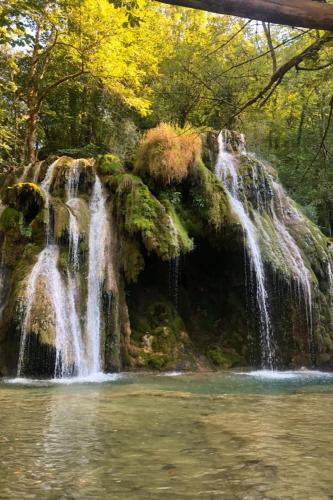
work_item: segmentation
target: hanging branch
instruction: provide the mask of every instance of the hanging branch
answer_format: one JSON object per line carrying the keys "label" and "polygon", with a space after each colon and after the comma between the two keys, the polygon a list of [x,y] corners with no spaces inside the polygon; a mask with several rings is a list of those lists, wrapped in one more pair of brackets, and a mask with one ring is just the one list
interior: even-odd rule
{"label": "hanging branch", "polygon": [[248,108],[259,101],[262,101],[262,105],[266,103],[267,101],[275,91],[287,73],[293,68],[297,68],[305,59],[318,52],[324,45],[332,40],[333,35],[329,33],[314,42],[299,54],[295,56],[278,68],[276,72],[272,76],[268,84],[255,96],[244,104],[230,119],[230,122]]}

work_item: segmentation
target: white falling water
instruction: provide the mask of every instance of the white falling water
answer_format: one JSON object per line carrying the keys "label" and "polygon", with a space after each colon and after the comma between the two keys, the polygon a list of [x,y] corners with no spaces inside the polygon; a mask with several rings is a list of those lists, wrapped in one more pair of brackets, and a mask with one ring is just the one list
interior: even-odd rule
{"label": "white falling water", "polygon": [[219,148],[215,171],[218,178],[224,182],[232,209],[239,219],[243,229],[246,239],[246,244],[250,259],[251,267],[255,274],[256,278],[256,295],[260,316],[260,329],[262,352],[262,365],[273,369],[274,359],[274,353],[272,337],[272,328],[268,306],[268,295],[265,284],[265,274],[256,229],[248,214],[239,194],[239,181],[234,158],[232,154],[227,151],[225,141],[221,131],[218,137],[218,144]]}
{"label": "white falling water", "polygon": [[41,187],[44,192],[45,196],[45,207],[47,210],[47,225],[46,230],[47,240],[47,244],[51,243],[51,232],[50,209],[50,188],[52,183],[54,171],[60,159],[56,159],[53,163],[50,164],[47,170],[45,177],[42,182]]}
{"label": "white falling water", "polygon": [[[313,299],[311,274],[304,261],[304,259],[298,246],[291,234],[285,222],[285,208],[287,205],[287,199],[282,187],[271,177],[271,184],[274,196],[271,205],[271,210],[274,226],[279,236],[279,242],[286,262],[293,278],[296,282],[298,295],[304,300],[310,347],[311,352],[313,341],[313,334],[312,305]],[[278,201],[278,215],[275,209],[274,202]],[[292,210],[298,218],[302,216],[294,209]]]}
{"label": "white falling water", "polygon": [[[176,309],[178,309],[179,305],[179,293],[180,271],[180,265],[181,261],[180,254],[169,261],[169,294],[173,302]],[[169,216],[170,231],[174,239],[177,253],[179,252],[179,238],[177,228],[171,216]]]}
{"label": "white falling water", "polygon": [[[58,245],[50,243],[50,216],[48,212],[47,243],[45,248],[40,254],[28,280],[26,291],[27,302],[23,321],[17,375],[21,376],[24,369],[24,361],[28,334],[31,322],[31,314],[36,296],[36,291],[39,280],[43,280],[48,297],[55,315],[55,340],[56,358],[54,376],[63,377],[75,374],[79,376],[84,376],[88,374],[88,370],[80,322],[76,308],[77,300],[77,294],[75,278],[68,270],[67,275],[67,284],[57,268],[59,253]],[[49,213],[49,192],[53,177],[54,169],[57,164],[57,160],[49,166],[44,180],[41,185],[46,195],[46,205]],[[72,240],[78,244],[78,238],[75,234],[76,225],[72,224],[73,229]],[[77,249],[72,253],[77,254]]]}
{"label": "white falling water", "polygon": [[40,253],[37,261],[29,277],[26,290],[26,294],[27,300],[22,328],[17,376],[21,376],[24,370],[25,353],[27,344],[27,337],[31,322],[31,314],[36,296],[36,292],[39,280],[43,281],[45,288],[45,292],[54,312],[55,328],[56,336],[55,341],[56,353],[55,376],[60,377],[71,375],[75,367],[79,375],[85,375],[84,362],[84,355],[80,330],[75,308],[75,302],[72,285],[67,288],[63,280],[57,267],[59,251],[57,245],[47,245],[45,249]]}
{"label": "white falling water", "polygon": [[96,176],[90,203],[90,221],[89,244],[89,261],[88,284],[87,310],[86,315],[86,326],[88,361],[89,373],[98,373],[101,369],[100,337],[102,292],[105,272],[108,267],[107,250],[110,238],[109,223],[106,207],[106,203],[101,182],[98,176]]}
{"label": "white falling water", "polygon": [[74,271],[79,270],[79,246],[80,234],[79,225],[76,217],[71,210],[72,206],[75,202],[75,197],[67,201],[67,206],[70,208],[69,213],[69,252],[70,260],[72,264]]}
{"label": "white falling water", "polygon": [[70,260],[72,264],[75,271],[79,269],[79,244],[80,234],[79,227],[77,219],[73,213],[71,209],[75,202],[78,193],[79,181],[80,177],[79,162],[76,160],[74,160],[69,171],[66,189],[67,195],[67,200],[66,205],[70,208],[69,213],[69,250]]}
{"label": "white falling water", "polygon": [[329,289],[331,305],[331,309],[333,309],[333,272],[332,268],[331,259],[329,255],[327,257],[327,274],[329,282]]}

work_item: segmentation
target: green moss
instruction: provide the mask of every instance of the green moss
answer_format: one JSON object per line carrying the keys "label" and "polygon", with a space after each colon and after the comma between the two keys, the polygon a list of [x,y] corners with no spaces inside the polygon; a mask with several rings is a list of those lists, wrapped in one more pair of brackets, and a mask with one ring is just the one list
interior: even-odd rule
{"label": "green moss", "polygon": [[166,207],[169,215],[172,221],[173,227],[177,234],[177,240],[180,252],[183,253],[187,253],[193,250],[194,246],[193,239],[189,235],[187,231],[184,223],[181,218],[176,211],[176,210],[172,204],[166,200],[163,202]]}
{"label": "green moss", "polygon": [[193,207],[210,226],[216,230],[220,229],[225,224],[236,221],[231,211],[227,195],[223,185],[212,172],[207,169],[202,160],[199,160],[195,168],[192,169],[190,178],[191,180],[191,195]]}
{"label": "green moss", "polygon": [[98,157],[97,160],[97,168],[98,172],[102,175],[118,175],[126,172],[122,162],[118,156],[111,154],[106,154]]}
{"label": "green moss", "polygon": [[65,200],[67,199],[67,190],[69,174],[72,170],[74,161],[76,161],[76,167],[79,173],[79,184],[78,189],[80,194],[88,197],[90,194],[95,181],[95,169],[94,167],[95,161],[86,159],[74,160],[72,158],[65,156],[58,159],[53,172],[53,176],[50,189],[52,196]]}
{"label": "green moss", "polygon": [[213,346],[207,351],[207,355],[208,359],[212,362],[214,366],[226,369],[232,368],[234,366],[242,362],[242,357],[234,352],[227,351],[223,351],[219,346]]}
{"label": "green moss", "polygon": [[28,182],[19,183],[6,189],[4,197],[4,201],[10,207],[22,212],[27,223],[31,222],[34,219],[44,206],[45,202],[45,196],[40,187],[36,184]]}
{"label": "green moss", "polygon": [[146,365],[151,368],[156,370],[160,370],[167,365],[168,361],[168,358],[162,354],[154,354],[148,353],[150,354],[144,354],[143,357],[144,360]]}
{"label": "green moss", "polygon": [[14,208],[8,207],[3,210],[3,211],[0,217],[0,230],[5,232],[11,229],[17,228],[18,227],[22,224],[23,216],[22,212],[19,211]]}
{"label": "green moss", "polygon": [[123,243],[121,255],[122,259],[122,267],[124,271],[127,282],[136,282],[139,274],[144,267],[144,261],[143,257],[141,253],[139,243],[135,239],[127,237]]}
{"label": "green moss", "polygon": [[23,213],[15,209],[16,208],[6,207],[2,213],[0,219],[0,230],[6,232],[6,241],[4,247],[6,247],[6,251],[10,251],[11,244],[16,244],[20,236],[24,238],[31,238],[32,234],[32,229],[31,225],[25,224]]}
{"label": "green moss", "polygon": [[140,234],[143,242],[147,250],[156,252],[157,255],[164,260],[169,260],[180,254],[177,235],[174,230],[172,221],[165,208],[153,195],[148,188],[139,177],[129,174],[120,175],[110,176],[105,179],[105,183],[114,195],[115,201],[115,214],[117,220],[124,232],[130,235]]}

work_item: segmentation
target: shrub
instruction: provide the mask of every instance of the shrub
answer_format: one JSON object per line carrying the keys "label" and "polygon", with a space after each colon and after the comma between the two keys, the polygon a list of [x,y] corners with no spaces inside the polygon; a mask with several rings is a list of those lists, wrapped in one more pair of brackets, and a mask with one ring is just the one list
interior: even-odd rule
{"label": "shrub", "polygon": [[141,140],[135,164],[136,171],[140,173],[146,173],[162,184],[167,185],[173,182],[179,183],[187,176],[189,167],[197,162],[201,154],[201,140],[200,135],[192,131],[177,129],[166,123],[162,123],[157,127],[149,130]]}

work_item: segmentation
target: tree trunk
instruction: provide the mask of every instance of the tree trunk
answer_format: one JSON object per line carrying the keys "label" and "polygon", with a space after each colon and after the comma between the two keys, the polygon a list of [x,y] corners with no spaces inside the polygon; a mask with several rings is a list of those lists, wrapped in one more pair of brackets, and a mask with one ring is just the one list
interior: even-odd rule
{"label": "tree trunk", "polygon": [[162,3],[208,11],[215,13],[231,15],[267,22],[285,25],[333,31],[333,5],[311,0],[156,0]]}
{"label": "tree trunk", "polygon": [[25,161],[27,164],[31,164],[35,162],[37,158],[37,151],[36,147],[37,135],[38,110],[38,109],[34,108],[29,111],[29,114],[26,126],[25,150]]}

